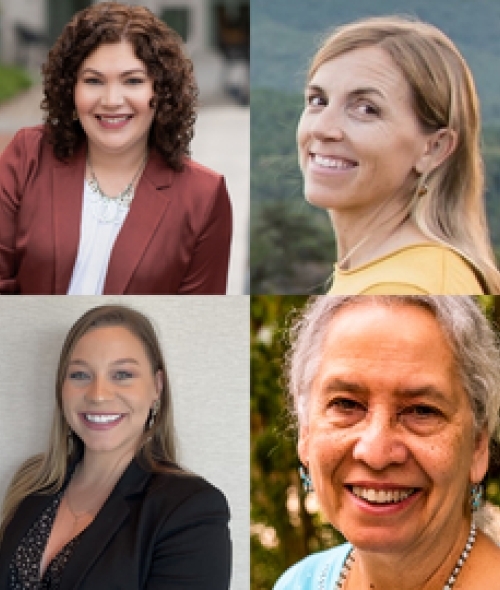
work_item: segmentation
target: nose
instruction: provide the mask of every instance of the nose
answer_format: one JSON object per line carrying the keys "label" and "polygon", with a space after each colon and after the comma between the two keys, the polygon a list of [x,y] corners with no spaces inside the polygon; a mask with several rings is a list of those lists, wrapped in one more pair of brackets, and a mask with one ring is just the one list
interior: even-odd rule
{"label": "nose", "polygon": [[368,416],[368,420],[366,420],[364,429],[360,432],[354,446],[353,452],[353,456],[355,460],[361,461],[374,470],[378,471],[382,470],[390,465],[404,463],[408,457],[408,450],[397,429],[398,425],[397,420],[392,420],[391,417],[384,414],[373,414]]}
{"label": "nose", "polygon": [[120,84],[116,83],[108,83],[104,86],[103,93],[101,99],[101,104],[106,107],[110,108],[122,106],[124,102],[123,91]]}
{"label": "nose", "polygon": [[321,111],[312,115],[311,127],[310,130],[313,137],[323,141],[341,141],[344,137],[344,131],[342,117],[341,113],[338,112],[338,108],[334,105],[330,103],[324,107]]}
{"label": "nose", "polygon": [[111,400],[113,396],[112,391],[107,381],[104,377],[96,377],[92,382],[85,392],[85,398],[87,402],[92,403],[100,403]]}

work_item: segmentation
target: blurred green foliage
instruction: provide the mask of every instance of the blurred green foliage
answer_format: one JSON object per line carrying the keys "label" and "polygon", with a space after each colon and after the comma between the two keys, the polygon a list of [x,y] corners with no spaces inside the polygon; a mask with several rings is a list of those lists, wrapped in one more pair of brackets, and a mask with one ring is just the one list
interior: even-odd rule
{"label": "blurred green foliage", "polygon": [[[306,498],[298,477],[297,437],[296,428],[288,407],[286,393],[287,389],[283,369],[288,349],[288,332],[292,321],[300,312],[307,301],[306,296],[279,296],[253,295],[251,299],[251,541],[251,590],[270,590],[281,573],[291,565],[310,553],[342,542],[342,537],[329,524],[322,521],[319,513],[307,510]],[[486,481],[487,498],[500,507],[500,461],[494,461]],[[500,297],[484,296],[477,298],[483,310],[497,331],[500,324]],[[499,449],[492,449],[495,454]]]}
{"label": "blurred green foliage", "polygon": [[20,92],[27,89],[31,86],[32,82],[30,77],[26,71],[16,66],[9,66],[0,64],[0,102],[2,102],[13,97]]}

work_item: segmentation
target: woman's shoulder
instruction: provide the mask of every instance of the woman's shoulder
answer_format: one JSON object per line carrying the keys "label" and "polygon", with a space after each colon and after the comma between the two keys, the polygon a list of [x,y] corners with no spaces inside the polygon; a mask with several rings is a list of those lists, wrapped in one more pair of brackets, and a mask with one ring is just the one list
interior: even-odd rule
{"label": "woman's shoulder", "polygon": [[451,248],[440,244],[427,243],[407,246],[351,271],[336,270],[334,284],[330,294],[434,294],[467,295],[483,294],[483,291],[469,262]]}
{"label": "woman's shoulder", "polygon": [[177,466],[170,464],[163,472],[151,472],[145,491],[145,495],[148,501],[154,504],[158,503],[164,506],[167,498],[169,506],[174,509],[185,504],[202,507],[206,509],[222,510],[224,512],[228,511],[227,501],[222,491],[201,476],[184,470]]}
{"label": "woman's shoulder", "polygon": [[349,544],[343,544],[334,548],[308,556],[287,570],[278,580],[273,590],[324,590],[332,588],[341,570],[342,566],[351,547]]}
{"label": "woman's shoulder", "polygon": [[33,150],[36,150],[42,147],[49,147],[45,125],[36,125],[38,126],[24,127],[18,130],[14,135],[11,141],[10,145],[17,146],[17,145],[22,146],[25,150],[25,152],[29,152]]}
{"label": "woman's shoulder", "polygon": [[188,157],[187,156],[184,160],[183,172],[194,176],[198,176],[202,178],[210,179],[215,182],[219,182],[222,178],[222,174],[195,161]]}
{"label": "woman's shoulder", "polygon": [[54,157],[52,147],[49,143],[44,124],[32,127],[27,127],[19,129],[4,150],[0,157],[3,167],[10,170],[15,170],[15,174],[21,178],[25,175],[27,176],[34,173],[38,168],[42,160]]}

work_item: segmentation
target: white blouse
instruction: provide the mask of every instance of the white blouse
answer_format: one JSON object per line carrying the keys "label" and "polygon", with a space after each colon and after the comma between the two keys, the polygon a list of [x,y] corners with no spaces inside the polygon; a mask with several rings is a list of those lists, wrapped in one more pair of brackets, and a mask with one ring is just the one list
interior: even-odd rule
{"label": "white blouse", "polygon": [[85,179],[79,248],[67,295],[102,295],[110,257],[113,246],[128,212],[128,207],[124,206],[113,200],[104,201],[91,190],[87,181]]}

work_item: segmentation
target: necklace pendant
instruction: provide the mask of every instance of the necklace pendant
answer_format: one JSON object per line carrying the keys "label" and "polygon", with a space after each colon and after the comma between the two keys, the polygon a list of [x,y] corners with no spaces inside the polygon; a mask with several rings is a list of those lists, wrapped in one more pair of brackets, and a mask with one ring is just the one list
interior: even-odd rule
{"label": "necklace pendant", "polygon": [[118,213],[118,204],[116,201],[109,199],[101,199],[99,206],[99,219],[106,223],[110,223],[116,220]]}

